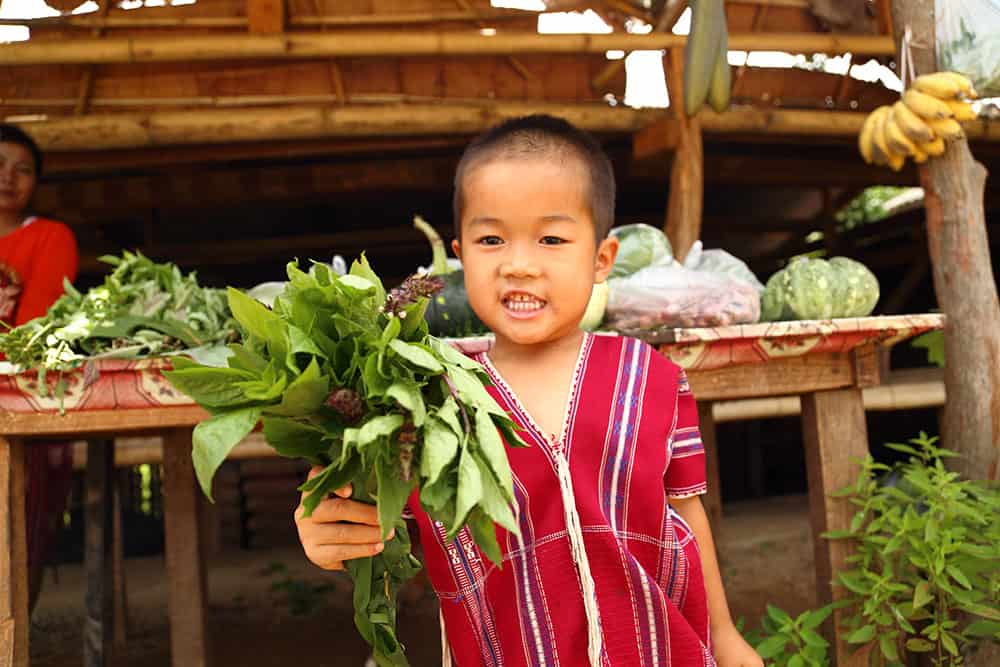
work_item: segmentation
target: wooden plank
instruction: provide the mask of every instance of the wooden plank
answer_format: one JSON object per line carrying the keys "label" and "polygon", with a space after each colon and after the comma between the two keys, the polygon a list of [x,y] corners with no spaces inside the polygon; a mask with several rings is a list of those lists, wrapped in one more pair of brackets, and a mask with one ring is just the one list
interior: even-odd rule
{"label": "wooden plank", "polygon": [[248,28],[250,33],[265,34],[279,34],[285,31],[287,15],[285,0],[247,0],[247,12]]}
{"label": "wooden plank", "polygon": [[105,440],[89,440],[88,445],[88,460],[85,478],[84,513],[85,520],[84,533],[84,555],[87,584],[85,596],[84,640],[84,667],[103,667],[112,661],[114,623],[113,566],[114,529],[113,525],[114,495],[114,448],[112,442]]}
{"label": "wooden plank", "polygon": [[[844,595],[843,588],[830,586],[835,573],[844,569],[851,546],[845,540],[827,540],[821,537],[822,532],[848,529],[854,512],[853,506],[845,499],[831,497],[831,493],[852,483],[860,471],[858,460],[868,454],[868,437],[861,389],[852,388],[807,394],[802,397],[802,418],[816,568],[818,605],[825,604]],[[839,609],[825,627],[827,638],[833,646],[834,664],[840,667],[862,667],[868,663],[865,655],[851,655],[852,648],[835,636],[834,626],[839,628],[843,614]]]}
{"label": "wooden plank", "polygon": [[711,401],[801,394],[807,392],[849,387],[855,385],[855,372],[852,356],[840,353],[824,353],[804,356],[772,359],[766,363],[736,366],[704,371],[693,369],[687,371],[693,394],[701,401]]}
{"label": "wooden plank", "polygon": [[69,435],[93,435],[148,431],[195,425],[209,416],[205,410],[198,406],[172,406],[142,409],[67,412],[63,415],[48,413],[24,413],[0,412],[0,434],[25,436],[38,435],[52,436]]}
{"label": "wooden plank", "polygon": [[[665,231],[671,243],[675,257],[682,262],[695,241],[700,238],[704,188],[704,160],[701,127],[698,117],[688,118],[679,111],[676,115],[678,126],[678,144],[673,156],[670,179],[670,188],[665,225]],[[664,66],[667,73],[667,86],[674,109],[680,109],[683,92],[683,54],[681,49],[673,49],[665,55]]]}
{"label": "wooden plank", "polygon": [[698,415],[701,438],[705,449],[706,459],[706,469],[707,491],[703,499],[703,503],[714,535],[717,542],[721,526],[722,508],[717,436],[712,402],[697,401]]}
{"label": "wooden plank", "polygon": [[191,429],[176,428],[165,431],[163,447],[165,548],[169,590],[168,594],[170,627],[171,664],[175,667],[205,667],[208,663],[208,638],[205,633],[207,590],[205,569],[202,554],[199,513],[201,502],[201,492],[196,483],[191,457]]}
{"label": "wooden plank", "polygon": [[29,655],[29,619],[27,547],[26,540],[26,476],[25,445],[20,439],[0,437],[0,667],[27,667]]}

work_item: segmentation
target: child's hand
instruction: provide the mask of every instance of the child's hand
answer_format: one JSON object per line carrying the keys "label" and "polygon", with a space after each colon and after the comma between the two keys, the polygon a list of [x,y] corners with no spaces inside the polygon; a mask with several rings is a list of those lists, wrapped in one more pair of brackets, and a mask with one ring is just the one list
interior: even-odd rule
{"label": "child's hand", "polygon": [[[295,521],[305,554],[310,561],[321,568],[329,570],[344,570],[344,560],[372,556],[381,552],[384,546],[380,538],[381,530],[375,505],[350,500],[351,486],[347,485],[322,501],[308,518],[303,516],[304,509],[301,504],[295,511]],[[321,472],[322,468],[316,466],[309,472],[309,479]]]}
{"label": "child's hand", "polygon": [[731,622],[712,631],[713,649],[718,667],[764,667],[764,662],[756,652],[746,641]]}

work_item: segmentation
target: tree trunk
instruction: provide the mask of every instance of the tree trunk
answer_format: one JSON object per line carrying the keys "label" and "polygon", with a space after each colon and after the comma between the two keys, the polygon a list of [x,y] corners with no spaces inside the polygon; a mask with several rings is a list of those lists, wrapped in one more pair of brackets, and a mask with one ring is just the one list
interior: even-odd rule
{"label": "tree trunk", "polygon": [[[966,139],[951,144],[944,155],[930,160],[919,168],[921,183],[925,191],[927,233],[935,288],[939,305],[947,317],[945,329],[945,382],[947,397],[941,427],[943,445],[963,455],[950,465],[968,478],[997,480],[1000,455],[1000,308],[989,250],[984,211],[985,168],[972,158]],[[893,0],[894,34],[901,38],[907,26],[912,32],[911,51],[917,75],[936,70],[934,0]],[[966,667],[994,667],[1000,664],[1000,645],[994,642],[967,656]]]}
{"label": "tree trunk", "polygon": [[[947,399],[941,431],[942,442],[963,456],[951,465],[968,478],[997,480],[1000,457],[1000,308],[989,250],[984,211],[985,168],[973,159],[965,139],[950,144],[944,155],[930,160],[919,168],[921,183],[925,190],[927,234],[938,304],[947,317],[945,332],[945,382]],[[912,30],[911,51],[917,75],[936,71],[934,16],[934,0],[894,0],[893,5],[894,35],[902,36],[907,25]]]}

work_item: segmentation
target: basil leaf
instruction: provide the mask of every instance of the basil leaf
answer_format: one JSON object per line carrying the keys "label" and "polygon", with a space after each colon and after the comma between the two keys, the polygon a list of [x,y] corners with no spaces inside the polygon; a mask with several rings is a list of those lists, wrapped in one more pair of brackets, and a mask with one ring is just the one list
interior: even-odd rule
{"label": "basil leaf", "polygon": [[502,567],[502,552],[497,540],[494,522],[481,510],[477,507],[469,515],[467,522],[477,546],[489,560],[499,567]]}
{"label": "basil leaf", "polygon": [[427,484],[432,484],[437,481],[445,467],[453,461],[458,450],[459,444],[458,438],[444,422],[432,416],[426,422],[422,433],[423,441],[422,457],[420,463],[420,474]]}
{"label": "basil leaf", "polygon": [[330,392],[328,378],[320,374],[319,366],[314,357],[303,373],[293,380],[284,392],[280,405],[274,408],[269,408],[268,412],[272,414],[303,417],[317,412],[323,404]]}
{"label": "basil leaf", "polygon": [[389,342],[389,348],[408,363],[419,370],[434,374],[443,372],[444,368],[435,356],[422,346],[414,343],[408,343],[398,339]]}
{"label": "basil leaf", "polygon": [[247,332],[264,340],[269,340],[273,333],[273,326],[282,324],[280,318],[261,303],[237,289],[230,287],[227,292],[229,305],[234,317]]}
{"label": "basil leaf", "polygon": [[397,431],[404,423],[403,415],[395,414],[390,415],[381,415],[370,418],[358,431],[357,440],[357,448],[363,448],[373,443],[380,438],[387,438]]}
{"label": "basil leaf", "polygon": [[401,477],[398,462],[382,457],[376,463],[376,469],[378,484],[377,506],[381,531],[381,539],[386,540],[390,531],[395,527],[402,514],[403,509],[410,494],[415,486],[415,478],[405,482]]}
{"label": "basil leaf", "polygon": [[478,466],[470,449],[466,447],[461,451],[458,473],[458,488],[456,500],[456,510],[455,522],[448,534],[449,539],[453,538],[464,521],[468,513],[482,498],[482,477]]}
{"label": "basil leaf", "polygon": [[194,429],[192,459],[197,478],[206,496],[212,500],[211,485],[214,474],[231,450],[251,432],[259,420],[261,413],[261,407],[250,407],[219,414],[199,423]]}
{"label": "basil leaf", "polygon": [[256,380],[258,376],[250,372],[239,369],[208,367],[194,365],[183,367],[174,360],[175,370],[162,372],[164,376],[179,390],[203,406],[212,407],[233,407],[253,402],[236,383]]}
{"label": "basil leaf", "polygon": [[329,447],[323,440],[324,434],[323,430],[313,425],[284,417],[276,417],[264,416],[262,420],[263,432],[268,443],[282,456],[290,458],[304,458],[314,465],[323,464],[322,455]]}
{"label": "basil leaf", "polygon": [[483,511],[494,521],[512,533],[519,534],[519,529],[508,501],[504,493],[496,481],[489,464],[476,456],[481,474],[483,492],[479,505]]}
{"label": "basil leaf", "polygon": [[512,476],[503,442],[495,425],[486,410],[477,410],[475,416],[475,431],[478,448],[484,462],[488,464],[492,476],[497,482],[501,491],[509,503],[514,501]]}
{"label": "basil leaf", "polygon": [[386,293],[381,280],[371,268],[364,253],[363,253],[357,260],[353,262],[349,272],[350,275],[357,276],[367,279],[373,285],[374,289],[375,300],[381,305],[386,299]]}
{"label": "basil leaf", "polygon": [[426,409],[419,385],[414,381],[402,380],[393,383],[385,392],[386,397],[394,400],[400,405],[410,412],[412,423],[418,428],[423,425],[426,417]]}

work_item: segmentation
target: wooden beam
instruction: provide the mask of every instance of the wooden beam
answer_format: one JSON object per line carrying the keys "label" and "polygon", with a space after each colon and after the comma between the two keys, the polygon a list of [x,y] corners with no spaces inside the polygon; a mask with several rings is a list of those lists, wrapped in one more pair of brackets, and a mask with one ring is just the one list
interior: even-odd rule
{"label": "wooden beam", "polygon": [[287,13],[285,0],[247,0],[247,16],[249,32],[255,34],[280,34],[285,32]]}
{"label": "wooden beam", "polygon": [[677,148],[680,140],[680,129],[678,123],[673,117],[659,119],[641,129],[634,134],[632,143],[633,147],[632,156],[634,160],[643,160],[657,157],[662,158],[665,153],[671,152]]}
{"label": "wooden beam", "polygon": [[[670,179],[670,188],[665,225],[665,232],[671,242],[674,256],[682,263],[693,244],[700,238],[702,217],[704,186],[704,159],[701,127],[698,117],[688,118],[681,112],[675,115],[678,128],[678,146],[673,158]],[[664,56],[664,68],[667,73],[667,86],[672,100],[681,101],[683,93],[683,51],[676,47]]]}
{"label": "wooden beam", "polygon": [[0,436],[0,665],[7,667],[27,667],[29,663],[29,616],[28,565],[26,535],[26,449],[23,439],[7,436]]}
{"label": "wooden beam", "polygon": [[[115,64],[164,62],[198,62],[224,60],[296,60],[341,57],[374,57],[436,55],[462,56],[605,53],[610,50],[657,50],[683,47],[687,36],[668,33],[633,34],[629,33],[559,35],[509,32],[488,36],[477,33],[429,31],[356,31],[336,33],[298,33],[279,35],[233,35],[91,39],[32,40],[0,46],[0,66],[25,65]],[[894,46],[890,37],[816,33],[753,33],[729,35],[730,50],[771,50],[809,54],[814,53],[839,54],[848,52],[874,56],[895,54]]]}
{"label": "wooden beam", "polygon": [[84,635],[84,667],[102,667],[112,664],[114,623],[113,545],[114,471],[114,448],[111,440],[89,440],[85,484],[84,508],[85,522],[84,534],[86,583]]}

